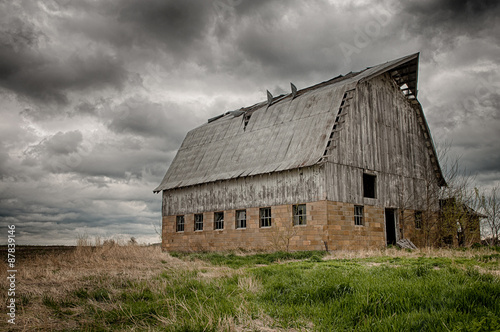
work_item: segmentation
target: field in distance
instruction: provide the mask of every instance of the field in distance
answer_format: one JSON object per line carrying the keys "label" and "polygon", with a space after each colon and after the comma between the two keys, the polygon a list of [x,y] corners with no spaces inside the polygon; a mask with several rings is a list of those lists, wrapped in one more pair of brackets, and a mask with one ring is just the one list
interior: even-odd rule
{"label": "field in distance", "polygon": [[[242,252],[220,253],[165,253],[157,246],[116,245],[78,246],[70,249],[46,248],[19,250],[16,279],[16,325],[7,324],[6,314],[0,323],[0,330],[20,330],[165,331],[460,331],[495,331],[500,329],[500,247],[486,247],[462,250],[442,249],[399,250],[394,248],[377,251],[345,252],[246,253]],[[0,298],[3,313],[7,312],[7,264],[3,258],[0,277]]]}

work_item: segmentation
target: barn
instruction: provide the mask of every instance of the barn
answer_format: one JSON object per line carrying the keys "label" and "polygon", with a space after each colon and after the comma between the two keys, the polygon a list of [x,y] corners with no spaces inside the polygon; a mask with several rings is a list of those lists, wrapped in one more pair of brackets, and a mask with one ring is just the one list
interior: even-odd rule
{"label": "barn", "polygon": [[419,52],[357,72],[352,72],[303,89],[298,89],[292,84],[290,93],[274,97],[268,92],[267,100],[248,107],[223,113],[188,133],[155,193],[162,192],[162,249],[170,251],[218,251],[238,249],[249,250],[355,250],[385,247],[405,237],[418,245],[426,244],[436,228],[430,219],[439,206],[438,198],[432,195],[445,183],[428,126],[417,96]]}

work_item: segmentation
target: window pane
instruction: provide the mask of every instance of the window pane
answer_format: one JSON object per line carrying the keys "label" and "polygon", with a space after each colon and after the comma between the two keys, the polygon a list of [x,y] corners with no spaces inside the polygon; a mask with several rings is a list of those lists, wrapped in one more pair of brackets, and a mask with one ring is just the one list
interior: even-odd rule
{"label": "window pane", "polygon": [[224,228],[224,213],[222,212],[215,212],[214,215],[214,220],[215,222],[214,229],[218,230]]}
{"label": "window pane", "polygon": [[294,205],[292,206],[293,216],[293,224],[296,225],[306,225],[306,204],[302,204],[298,205]]}
{"label": "window pane", "polygon": [[176,231],[179,232],[183,232],[184,230],[184,224],[185,224],[184,220],[184,216],[183,215],[181,216],[177,216],[176,219]]}
{"label": "window pane", "polygon": [[260,211],[260,227],[271,227],[271,208],[261,208]]}
{"label": "window pane", "polygon": [[355,225],[360,225],[360,226],[364,225],[363,214],[363,206],[355,206],[354,209],[354,219]]}
{"label": "window pane", "polygon": [[195,231],[199,230],[203,230],[203,214],[195,214]]}
{"label": "window pane", "polygon": [[240,210],[236,212],[236,228],[246,228],[246,210]]}

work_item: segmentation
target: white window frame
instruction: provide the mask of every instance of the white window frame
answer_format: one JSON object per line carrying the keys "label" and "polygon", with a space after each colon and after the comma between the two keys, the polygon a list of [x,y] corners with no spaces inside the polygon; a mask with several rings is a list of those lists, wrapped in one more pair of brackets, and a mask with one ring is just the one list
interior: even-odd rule
{"label": "white window frame", "polygon": [[246,227],[247,217],[246,210],[237,210],[236,213],[236,229],[245,229]]}
{"label": "white window frame", "polygon": [[355,205],[354,208],[354,225],[359,226],[364,226],[364,206],[360,205]]}
{"label": "white window frame", "polygon": [[176,218],[176,232],[184,232],[185,226],[185,219],[184,215],[177,215]]}
{"label": "white window frame", "polygon": [[194,230],[197,231],[203,231],[203,226],[204,221],[203,214],[195,214],[194,217]]}
{"label": "white window frame", "polygon": [[306,225],[307,224],[306,209],[307,209],[306,204],[297,204],[292,206],[293,225],[296,226],[302,225]]}
{"label": "white window frame", "polygon": [[259,211],[259,224],[260,228],[267,228],[272,226],[272,212],[270,207],[266,207],[264,208],[260,208]]}
{"label": "white window frame", "polygon": [[214,230],[223,230],[224,228],[224,213],[223,211],[221,212],[214,212]]}

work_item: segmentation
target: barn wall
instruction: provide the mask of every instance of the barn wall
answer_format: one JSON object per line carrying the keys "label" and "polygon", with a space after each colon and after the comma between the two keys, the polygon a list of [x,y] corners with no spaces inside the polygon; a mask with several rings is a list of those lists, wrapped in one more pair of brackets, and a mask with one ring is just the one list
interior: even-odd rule
{"label": "barn wall", "polygon": [[[368,81],[359,84],[348,101],[334,136],[334,142],[328,153],[328,162],[326,168],[327,200],[363,204],[369,204],[387,207],[402,207],[417,209],[423,209],[420,199],[425,192],[426,186],[430,184],[434,188],[438,187],[430,159],[430,152],[418,111],[407,99],[388,75],[384,74]],[[363,199],[362,184],[362,175],[365,170],[377,175],[377,199]]]}
{"label": "barn wall", "polygon": [[324,173],[322,164],[317,166],[309,167],[293,170],[240,178],[163,191],[163,216],[214,211],[221,211],[264,206],[274,206],[286,204],[293,204],[323,200],[326,198]]}
{"label": "barn wall", "polygon": [[384,209],[380,207],[369,205],[364,205],[364,225],[354,225],[354,204],[327,201],[327,206],[328,222],[327,226],[328,238],[328,245],[330,250],[349,250],[372,249],[379,249],[385,247],[386,241],[384,223]]}
{"label": "barn wall", "polygon": [[427,180],[376,171],[370,173],[377,176],[376,185],[376,198],[363,198],[363,175],[364,169],[356,167],[327,162],[325,166],[326,186],[328,194],[327,197],[330,201],[351,203],[361,205],[373,205],[390,208],[402,208],[419,210],[424,209],[424,203],[421,198],[425,195],[426,185]]}

